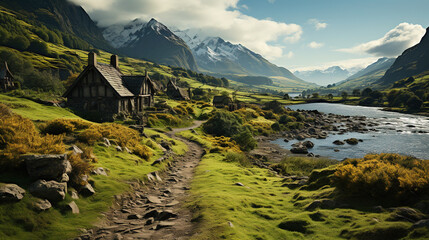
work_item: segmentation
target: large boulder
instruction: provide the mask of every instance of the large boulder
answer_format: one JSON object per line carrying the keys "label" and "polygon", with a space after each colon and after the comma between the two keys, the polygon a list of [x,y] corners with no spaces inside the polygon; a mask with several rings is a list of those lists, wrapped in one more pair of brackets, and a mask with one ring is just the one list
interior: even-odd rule
{"label": "large boulder", "polygon": [[301,146],[294,147],[291,149],[289,150],[293,153],[298,154],[307,154],[308,152],[307,148],[305,146],[301,145]]}
{"label": "large boulder", "polygon": [[86,184],[80,188],[80,189],[79,193],[84,196],[86,197],[91,196],[95,194],[95,191],[91,185],[91,184],[88,183]]}
{"label": "large boulder", "polygon": [[59,155],[26,155],[22,157],[24,160],[26,165],[27,171],[30,176],[35,179],[54,180],[61,180],[64,173],[71,173],[71,167],[70,163],[67,159],[67,154],[61,154]]}
{"label": "large boulder", "polygon": [[51,181],[39,180],[30,185],[29,189],[28,189],[31,194],[35,196],[43,199],[47,199],[51,202],[56,202],[60,201],[64,199],[67,191],[67,184],[65,183],[60,183],[55,181]]}
{"label": "large boulder", "polygon": [[343,141],[339,140],[335,140],[333,143],[333,144],[338,145],[344,145],[345,143]]}
{"label": "large boulder", "polygon": [[44,199],[37,199],[33,202],[33,206],[35,210],[40,211],[45,211],[51,208],[52,206],[50,202],[48,200]]}
{"label": "large boulder", "polygon": [[355,138],[348,138],[350,139],[346,139],[345,142],[351,145],[355,145],[358,144],[359,140]]}
{"label": "large boulder", "polygon": [[25,190],[15,184],[2,184],[4,185],[0,185],[0,202],[12,202],[21,200],[24,196],[25,192]]}
{"label": "large boulder", "polygon": [[306,148],[313,148],[314,147],[314,143],[310,141],[304,141],[303,144]]}

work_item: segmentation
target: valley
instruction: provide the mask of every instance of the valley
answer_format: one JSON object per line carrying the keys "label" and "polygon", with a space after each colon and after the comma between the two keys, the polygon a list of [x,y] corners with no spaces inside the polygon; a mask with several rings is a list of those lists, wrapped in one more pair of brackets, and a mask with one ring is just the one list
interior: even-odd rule
{"label": "valley", "polygon": [[[300,9],[310,4],[296,3],[287,6],[281,1],[248,2],[238,1],[203,3],[199,0],[179,3],[172,1],[107,1],[103,2],[74,0],[0,0],[0,240],[67,239],[79,240],[164,239],[258,239],[350,239],[365,240],[429,238],[429,128],[429,66],[427,61],[429,30],[418,24],[391,22],[397,25],[378,40],[374,34],[387,30],[382,20],[369,27],[364,20],[358,28],[347,19],[357,19],[354,11],[342,10],[351,16],[339,18],[332,3],[322,6],[313,0],[315,9],[329,17],[321,20]],[[346,2],[363,11],[365,3]],[[421,14],[416,7],[409,7],[415,15]],[[384,12],[377,8],[381,18],[388,19]],[[291,19],[278,21],[286,16]]]}

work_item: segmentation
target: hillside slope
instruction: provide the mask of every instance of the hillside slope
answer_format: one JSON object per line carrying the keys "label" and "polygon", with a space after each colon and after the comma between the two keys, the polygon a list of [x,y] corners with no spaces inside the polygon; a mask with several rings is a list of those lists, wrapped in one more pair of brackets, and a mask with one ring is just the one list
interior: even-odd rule
{"label": "hillside slope", "polygon": [[137,19],[125,25],[114,25],[105,29],[103,33],[106,39],[109,41],[123,53],[131,57],[149,60],[162,64],[174,66],[192,70],[197,70],[197,65],[190,49],[182,39],[169,30],[166,26],[154,19],[152,19],[147,23],[139,19]]}
{"label": "hillside slope", "polygon": [[418,44],[404,51],[395,61],[393,65],[389,68],[385,74],[376,84],[382,88],[386,88],[390,87],[393,83],[404,78],[411,77],[409,76],[417,75],[429,70],[429,28],[427,28],[426,33]]}
{"label": "hillside slope", "polygon": [[94,47],[110,51],[114,50],[112,47],[104,38],[101,31],[88,15],[83,8],[69,1],[63,0],[39,0],[35,1],[31,0],[0,0],[0,5],[24,15],[27,19],[41,23],[52,30],[57,30],[76,35],[94,46]]}

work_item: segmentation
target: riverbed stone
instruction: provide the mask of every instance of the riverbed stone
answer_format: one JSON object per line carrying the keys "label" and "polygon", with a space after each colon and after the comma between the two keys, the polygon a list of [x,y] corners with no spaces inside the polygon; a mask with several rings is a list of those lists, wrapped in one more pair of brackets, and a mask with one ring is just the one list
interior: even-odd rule
{"label": "riverbed stone", "polygon": [[346,139],[345,142],[351,145],[357,145],[359,141],[358,139],[354,138],[348,138],[350,139]]}
{"label": "riverbed stone", "polygon": [[333,143],[333,144],[338,145],[344,145],[345,143],[343,141],[339,140],[335,140]]}

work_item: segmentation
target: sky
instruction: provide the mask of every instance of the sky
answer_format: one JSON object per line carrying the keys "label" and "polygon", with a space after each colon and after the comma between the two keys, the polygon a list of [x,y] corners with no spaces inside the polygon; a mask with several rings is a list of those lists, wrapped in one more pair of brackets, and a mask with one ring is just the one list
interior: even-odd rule
{"label": "sky", "polygon": [[429,0],[240,0],[70,0],[81,5],[98,24],[102,27],[120,23],[126,23],[137,18],[148,20],[154,18],[171,28],[196,30],[206,36],[220,37],[233,43],[239,43],[260,54],[275,64],[294,70],[304,70],[323,69],[336,65],[348,69],[362,68],[374,62],[381,57],[397,57],[406,49],[418,43],[429,25],[427,14],[429,7]]}

